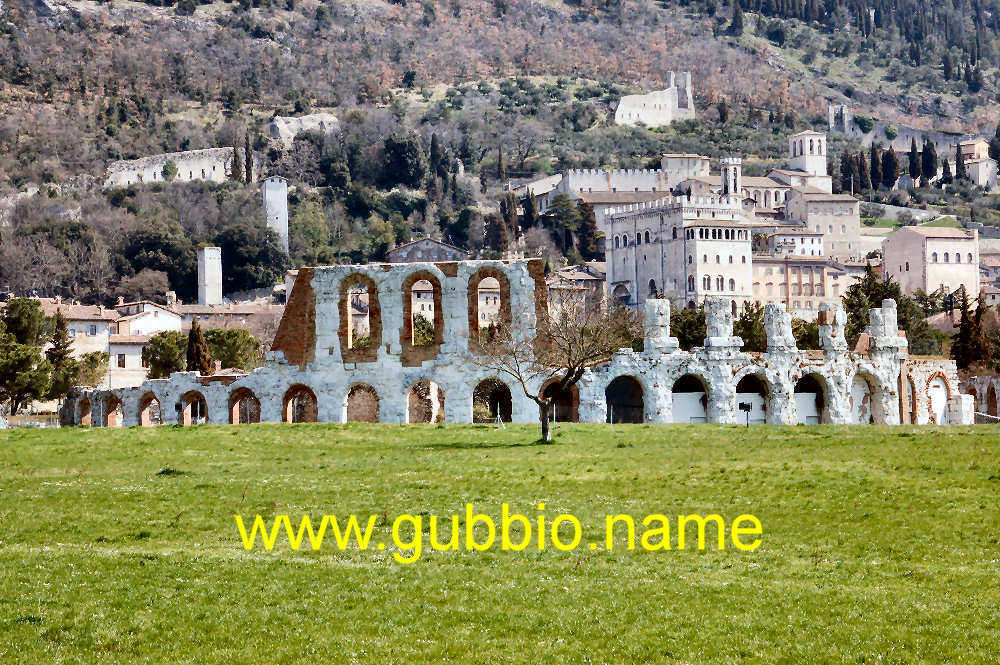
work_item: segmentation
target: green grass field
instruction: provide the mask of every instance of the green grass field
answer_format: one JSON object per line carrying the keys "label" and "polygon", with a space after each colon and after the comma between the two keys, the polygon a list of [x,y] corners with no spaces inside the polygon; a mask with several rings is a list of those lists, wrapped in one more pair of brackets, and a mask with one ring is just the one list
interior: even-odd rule
{"label": "green grass field", "polygon": [[[991,663],[1000,657],[1000,432],[999,428],[631,426],[560,425],[553,445],[536,445],[536,427],[447,426],[262,425],[0,432],[0,663],[769,663]],[[604,514],[692,513],[755,514],[763,523],[763,544],[756,550],[642,552],[589,550],[462,553],[425,550],[416,564],[400,565],[386,551],[243,550],[233,515],[378,514],[374,540],[391,542],[389,522],[399,513],[460,514],[466,501],[495,516],[502,501],[533,517],[542,501],[547,516],[573,512],[583,523],[583,543],[604,540]]]}

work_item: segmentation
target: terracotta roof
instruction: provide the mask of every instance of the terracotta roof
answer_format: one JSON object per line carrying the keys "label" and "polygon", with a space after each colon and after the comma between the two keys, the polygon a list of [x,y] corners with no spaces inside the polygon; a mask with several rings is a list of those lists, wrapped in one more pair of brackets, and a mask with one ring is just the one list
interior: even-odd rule
{"label": "terracotta roof", "polygon": [[233,304],[206,305],[194,304],[184,304],[179,306],[180,314],[185,315],[228,316],[247,315],[251,315],[282,310],[283,306],[269,303],[251,304]]}
{"label": "terracotta roof", "polygon": [[143,345],[149,342],[151,336],[147,335],[111,335],[109,338],[110,345]]}
{"label": "terracotta roof", "polygon": [[52,316],[59,310],[67,321],[116,321],[119,317],[118,312],[113,308],[108,308],[97,305],[83,305],[64,302],[57,302],[52,298],[38,298],[42,312],[47,316]]}
{"label": "terracotta roof", "polygon": [[[742,183],[744,187],[762,187],[778,189],[786,189],[790,186],[765,176],[742,176]],[[711,186],[721,186],[722,182],[721,176],[717,175],[711,175],[707,176],[694,176],[686,178],[681,182],[690,181],[697,181],[702,182]]]}
{"label": "terracotta roof", "polygon": [[972,239],[972,233],[964,229],[949,227],[915,226],[904,226],[895,232],[908,231],[930,238],[941,238]]}

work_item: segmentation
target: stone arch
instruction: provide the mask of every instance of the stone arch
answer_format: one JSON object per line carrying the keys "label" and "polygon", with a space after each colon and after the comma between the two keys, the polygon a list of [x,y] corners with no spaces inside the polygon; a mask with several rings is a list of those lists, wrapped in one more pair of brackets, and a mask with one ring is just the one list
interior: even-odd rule
{"label": "stone arch", "polygon": [[994,416],[998,416],[998,407],[997,392],[994,384],[992,382],[987,392],[987,413]]}
{"label": "stone arch", "polygon": [[641,384],[635,377],[625,375],[617,377],[610,382],[605,389],[605,394],[607,409],[607,423],[642,423],[644,419],[644,392]]}
{"label": "stone arch", "polygon": [[112,394],[105,397],[104,402],[104,423],[106,427],[119,427],[123,425],[124,418],[122,402],[117,396]]}
{"label": "stone arch", "polygon": [[[418,270],[407,276],[402,285],[403,324],[400,330],[400,340],[402,348],[400,356],[403,366],[418,366],[424,361],[433,359],[437,356],[443,341],[444,318],[442,306],[442,293],[441,284],[437,276],[428,270]],[[413,289],[421,281],[430,284],[433,313],[432,320],[433,331],[428,344],[418,344],[415,335],[415,319],[421,312],[414,312],[413,304]]]}
{"label": "stone arch", "polygon": [[162,413],[162,407],[159,400],[153,392],[147,392],[140,398],[138,416],[139,424],[144,427],[159,425],[163,424]]}
{"label": "stone arch", "polygon": [[626,305],[631,302],[631,295],[627,287],[622,284],[618,284],[614,289],[612,293],[612,299],[615,304]]}
{"label": "stone arch", "polygon": [[[339,313],[339,324],[338,335],[343,362],[373,362],[377,360],[377,353],[382,344],[382,318],[377,284],[370,276],[360,273],[354,273],[341,280],[338,303]],[[359,314],[366,311],[366,320],[362,320]]]}
{"label": "stone arch", "polygon": [[[769,383],[764,375],[751,370],[738,379],[736,385],[736,398],[737,416],[742,420],[751,424],[763,424],[767,422],[770,409],[771,388]],[[744,404],[750,404],[749,419],[744,411],[740,406]]]}
{"label": "stone arch", "polygon": [[180,398],[181,412],[180,424],[186,426],[194,424],[205,424],[209,422],[209,416],[207,406],[207,402],[203,394],[195,390],[186,392]]}
{"label": "stone arch", "polygon": [[[503,329],[509,329],[512,320],[510,302],[510,281],[506,274],[501,270],[495,267],[483,267],[470,277],[467,288],[468,317],[469,329],[469,348],[474,351],[482,328],[487,327],[492,323]],[[492,307],[481,312],[480,302],[481,298],[480,293],[481,288],[495,288],[499,290],[499,307],[495,312]]]}
{"label": "stone arch", "polygon": [[553,397],[553,419],[557,422],[579,422],[579,392],[576,385],[572,385],[568,388],[560,391],[557,386],[558,382],[553,379],[546,383],[541,392],[543,398]]}
{"label": "stone arch", "polygon": [[406,411],[407,423],[436,423],[445,421],[445,395],[443,389],[434,381],[425,378],[419,380],[410,386],[406,394]]}
{"label": "stone arch", "polygon": [[85,426],[92,426],[92,407],[90,399],[88,397],[84,396],[80,402],[79,409],[79,424]]}
{"label": "stone arch", "polygon": [[850,394],[851,422],[857,424],[872,424],[876,422],[876,413],[879,393],[877,380],[866,372],[858,372],[852,377]]}
{"label": "stone arch", "polygon": [[374,387],[363,382],[352,385],[345,396],[344,405],[344,422],[361,422],[378,423],[380,416],[380,404],[378,394]]}
{"label": "stone arch", "polygon": [[820,373],[812,372],[803,375],[795,384],[794,392],[799,424],[816,424],[828,422],[828,385],[826,379]]}
{"label": "stone arch", "polygon": [[503,422],[512,422],[512,416],[513,408],[511,391],[508,385],[496,377],[491,377],[478,382],[473,391],[473,422],[494,422],[498,415]]}
{"label": "stone arch", "polygon": [[244,424],[259,423],[261,410],[260,403],[253,391],[246,387],[242,387],[233,391],[230,396],[229,401],[230,424]]}
{"label": "stone arch", "polygon": [[671,386],[672,400],[672,408],[671,421],[675,423],[706,423],[707,419],[709,390],[705,381],[701,376],[691,373],[687,373],[678,377]]}
{"label": "stone arch", "polygon": [[952,389],[947,377],[939,371],[932,374],[928,379],[926,387],[929,421],[932,424],[947,424],[949,415],[949,404],[952,393]]}
{"label": "stone arch", "polygon": [[282,421],[288,423],[318,422],[318,401],[312,389],[302,384],[295,384],[289,388],[283,396],[282,409]]}

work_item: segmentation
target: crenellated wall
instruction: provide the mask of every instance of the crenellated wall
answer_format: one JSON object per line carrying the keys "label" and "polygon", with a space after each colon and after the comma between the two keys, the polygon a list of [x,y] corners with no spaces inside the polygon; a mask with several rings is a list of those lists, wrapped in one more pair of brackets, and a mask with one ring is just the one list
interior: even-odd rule
{"label": "crenellated wall", "polygon": [[[496,375],[472,361],[469,341],[478,301],[477,286],[485,275],[499,280],[510,302],[503,309],[529,336],[546,301],[543,264],[537,260],[317,267],[300,272],[266,366],[247,374],[204,377],[184,372],[123,390],[75,390],[64,404],[64,424],[120,425],[305,421],[336,422],[376,418],[383,423],[432,422],[472,422],[477,415],[474,394],[484,395],[490,416],[516,422],[537,422],[538,408],[509,377]],[[742,339],[733,335],[733,316],[727,300],[706,300],[707,336],[703,346],[684,352],[670,333],[670,303],[652,298],[645,303],[646,333],[642,351],[620,350],[607,361],[591,367],[555,412],[585,422],[702,422],[833,423],[971,423],[973,398],[958,395],[957,375],[953,361],[909,359],[905,340],[896,327],[896,304],[889,300],[870,312],[870,351],[848,354],[844,331],[846,316],[840,306],[824,305],[820,312],[821,350],[797,350],[789,316],[779,304],[765,306],[766,353],[744,352]],[[345,348],[346,287],[359,284],[369,288],[370,344],[366,349]],[[430,345],[414,345],[407,290],[421,279],[433,283],[435,330]]]}

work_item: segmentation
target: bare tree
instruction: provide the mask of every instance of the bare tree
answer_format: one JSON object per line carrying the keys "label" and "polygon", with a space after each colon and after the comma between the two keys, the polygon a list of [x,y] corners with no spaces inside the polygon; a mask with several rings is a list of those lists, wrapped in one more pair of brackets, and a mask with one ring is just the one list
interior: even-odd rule
{"label": "bare tree", "polygon": [[538,405],[542,441],[551,442],[550,415],[556,396],[566,393],[581,379],[588,367],[608,359],[618,349],[628,347],[643,336],[643,319],[638,311],[619,306],[611,308],[604,302],[597,308],[582,294],[561,299],[559,306],[541,314],[534,331],[526,330],[516,325],[502,324],[480,335],[472,361],[476,365],[510,377],[519,383],[525,395]]}

